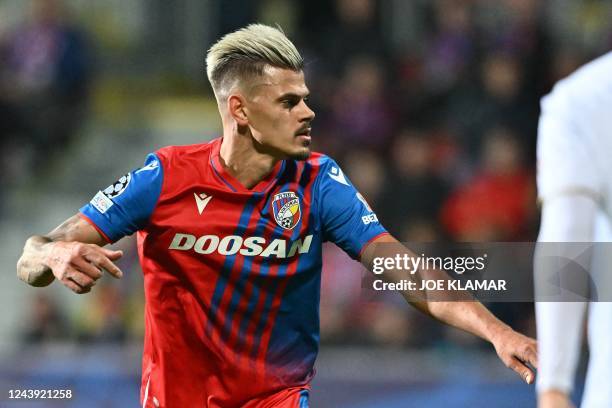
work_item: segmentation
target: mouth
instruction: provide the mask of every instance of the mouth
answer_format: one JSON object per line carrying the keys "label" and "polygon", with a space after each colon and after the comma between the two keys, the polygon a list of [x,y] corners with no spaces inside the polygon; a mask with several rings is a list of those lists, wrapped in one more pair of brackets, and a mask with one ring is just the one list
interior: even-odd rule
{"label": "mouth", "polygon": [[297,131],[295,135],[298,136],[302,136],[310,138],[311,136],[311,129],[309,126],[308,128],[304,128]]}
{"label": "mouth", "polygon": [[296,133],[296,137],[301,143],[303,147],[309,147],[311,143],[311,137],[310,133],[311,129],[309,128],[304,130],[303,130]]}

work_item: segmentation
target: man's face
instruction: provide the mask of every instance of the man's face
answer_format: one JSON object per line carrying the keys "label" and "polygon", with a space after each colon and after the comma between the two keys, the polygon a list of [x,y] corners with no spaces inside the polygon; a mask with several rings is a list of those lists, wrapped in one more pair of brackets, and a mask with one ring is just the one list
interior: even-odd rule
{"label": "man's face", "polygon": [[310,146],[311,142],[310,127],[315,114],[306,104],[309,91],[305,84],[303,72],[297,72],[290,70],[267,66],[264,71],[264,75],[253,81],[246,93],[245,111],[248,118],[248,124],[252,135],[263,151],[281,159],[290,158],[304,161],[310,154]]}

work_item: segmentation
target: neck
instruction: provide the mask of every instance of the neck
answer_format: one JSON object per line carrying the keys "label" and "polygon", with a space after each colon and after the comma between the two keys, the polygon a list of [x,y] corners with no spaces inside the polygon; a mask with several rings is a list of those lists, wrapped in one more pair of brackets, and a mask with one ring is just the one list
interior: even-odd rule
{"label": "neck", "polygon": [[221,163],[232,176],[244,186],[249,189],[253,187],[268,176],[272,171],[279,159],[264,153],[259,152],[255,147],[253,138],[248,135],[243,135],[232,132],[224,132],[220,153]]}

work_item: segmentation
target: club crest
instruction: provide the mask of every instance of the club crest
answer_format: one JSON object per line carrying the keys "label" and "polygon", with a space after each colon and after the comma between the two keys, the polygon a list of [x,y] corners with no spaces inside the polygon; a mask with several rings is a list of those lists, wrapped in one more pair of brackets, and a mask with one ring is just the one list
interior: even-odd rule
{"label": "club crest", "polygon": [[298,223],[301,217],[301,211],[299,197],[293,192],[283,192],[275,195],[271,204],[275,220],[280,227],[289,230],[293,229]]}

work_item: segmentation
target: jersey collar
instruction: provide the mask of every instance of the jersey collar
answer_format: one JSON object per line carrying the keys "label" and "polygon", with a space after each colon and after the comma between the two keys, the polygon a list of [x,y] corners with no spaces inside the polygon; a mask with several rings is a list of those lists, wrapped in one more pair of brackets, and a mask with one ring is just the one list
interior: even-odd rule
{"label": "jersey collar", "polygon": [[210,163],[214,173],[228,188],[235,192],[264,192],[272,186],[280,176],[285,167],[285,161],[283,160],[277,162],[272,171],[263,179],[253,187],[250,189],[247,188],[231,175],[222,164],[220,160],[220,149],[223,138],[217,138],[214,142]]}

